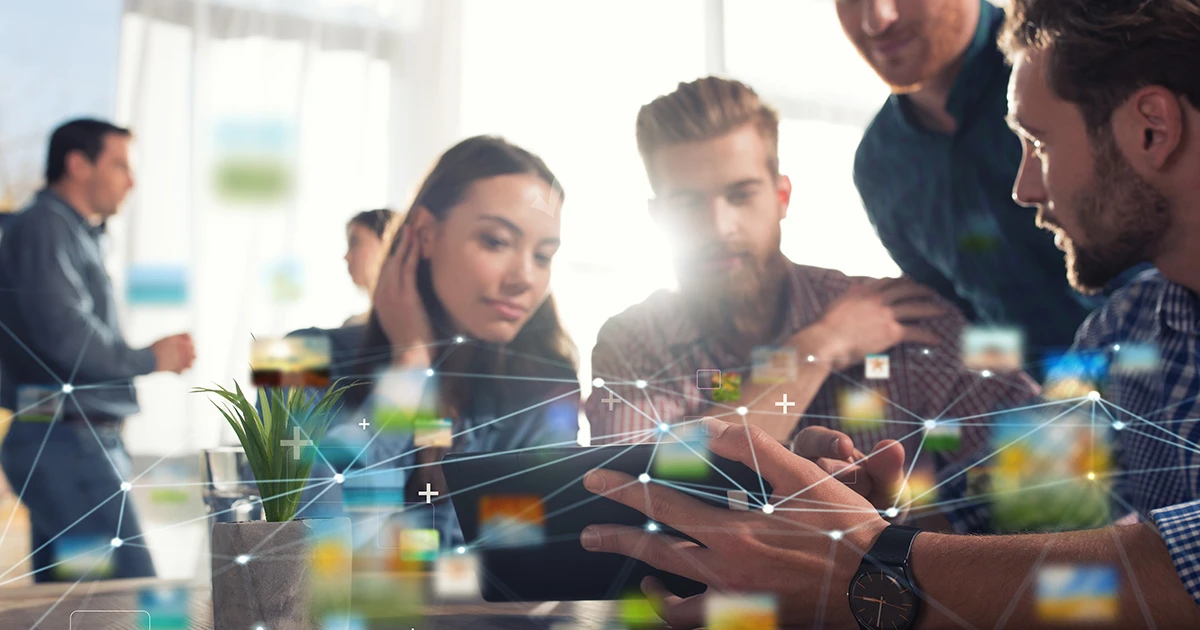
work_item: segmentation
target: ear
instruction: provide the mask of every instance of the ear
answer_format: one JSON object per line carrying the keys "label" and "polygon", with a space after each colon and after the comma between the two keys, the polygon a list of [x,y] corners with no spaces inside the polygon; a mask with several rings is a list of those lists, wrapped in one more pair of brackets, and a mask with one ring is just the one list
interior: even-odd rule
{"label": "ear", "polygon": [[409,226],[417,236],[421,259],[427,259],[431,257],[436,236],[437,220],[428,209],[423,206],[419,206],[412,211],[416,213]]}
{"label": "ear", "polygon": [[75,149],[67,152],[64,159],[64,173],[74,179],[85,178],[93,166],[91,162],[82,151]]}
{"label": "ear", "polygon": [[781,205],[782,213],[781,220],[786,217],[790,204],[790,200],[792,193],[792,185],[788,176],[780,174],[776,178],[776,184],[777,192]]}
{"label": "ear", "polygon": [[1114,116],[1114,124],[1119,124],[1126,129],[1128,146],[1131,158],[1140,160],[1148,167],[1157,171],[1167,167],[1180,148],[1184,133],[1183,113],[1177,95],[1162,86],[1148,86],[1135,92],[1121,112]]}

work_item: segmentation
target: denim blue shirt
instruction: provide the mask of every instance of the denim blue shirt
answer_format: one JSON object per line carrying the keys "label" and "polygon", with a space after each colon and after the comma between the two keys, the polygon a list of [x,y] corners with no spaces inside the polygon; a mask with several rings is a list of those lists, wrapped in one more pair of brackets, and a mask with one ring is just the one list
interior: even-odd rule
{"label": "denim blue shirt", "polygon": [[1051,234],[1036,227],[1033,210],[1016,205],[1010,195],[1021,158],[1021,144],[1005,122],[1010,68],[995,43],[1004,11],[982,0],[980,21],[946,105],[958,124],[951,135],[929,130],[916,121],[908,97],[892,94],[866,131],[855,156],[854,179],[869,217],[886,249],[904,273],[954,302],[971,319],[982,323],[1012,325],[1024,330],[1027,346],[1036,351],[1070,347],[1078,325],[1102,301],[1074,292],[1065,279],[1064,253],[1055,248]]}
{"label": "denim blue shirt", "polygon": [[152,372],[156,361],[151,349],[134,349],[126,343],[119,328],[111,280],[104,267],[100,244],[103,228],[90,225],[72,206],[50,190],[41,190],[30,205],[8,220],[0,245],[0,393],[0,406],[17,409],[18,389],[27,385],[59,389],[62,382],[74,385],[74,403],[63,401],[63,411],[103,414],[118,417],[131,415],[139,410],[132,378]]}

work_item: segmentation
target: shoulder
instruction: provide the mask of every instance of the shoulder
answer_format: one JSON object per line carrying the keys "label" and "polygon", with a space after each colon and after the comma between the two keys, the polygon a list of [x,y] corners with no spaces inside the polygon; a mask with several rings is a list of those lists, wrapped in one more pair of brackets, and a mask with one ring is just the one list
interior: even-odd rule
{"label": "shoulder", "polygon": [[1088,348],[1108,345],[1112,340],[1124,337],[1130,332],[1147,324],[1158,312],[1158,304],[1172,284],[1154,268],[1140,274],[1127,284],[1113,293],[1105,303],[1086,318],[1077,331],[1075,343],[1078,348]]}
{"label": "shoulder", "polygon": [[892,96],[886,100],[865,129],[855,152],[854,161],[854,177],[856,183],[869,181],[872,169],[888,158],[891,149],[894,149],[897,134],[900,129],[901,121],[897,97]]}
{"label": "shoulder", "polygon": [[660,289],[640,303],[630,306],[620,313],[609,318],[602,326],[599,332],[598,340],[613,341],[624,340],[643,335],[652,335],[656,332],[669,328],[672,323],[681,319],[682,307],[681,298],[677,292]]}

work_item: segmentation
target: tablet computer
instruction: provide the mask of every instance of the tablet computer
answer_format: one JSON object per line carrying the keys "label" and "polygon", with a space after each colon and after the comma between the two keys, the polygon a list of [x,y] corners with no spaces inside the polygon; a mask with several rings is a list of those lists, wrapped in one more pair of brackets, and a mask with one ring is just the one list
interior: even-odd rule
{"label": "tablet computer", "polygon": [[559,601],[615,599],[640,591],[638,584],[647,575],[656,576],[677,595],[686,596],[703,592],[704,585],[616,554],[584,551],[578,539],[587,525],[609,523],[645,527],[670,535],[681,535],[660,524],[652,524],[640,512],[587,491],[581,478],[591,469],[604,468],[625,472],[636,478],[647,473],[650,483],[665,483],[702,501],[727,509],[760,509],[770,496],[771,487],[750,468],[681,442],[655,444],[617,445],[594,447],[558,447],[507,453],[451,453],[441,463],[451,499],[469,549],[480,557],[482,595],[486,601]]}

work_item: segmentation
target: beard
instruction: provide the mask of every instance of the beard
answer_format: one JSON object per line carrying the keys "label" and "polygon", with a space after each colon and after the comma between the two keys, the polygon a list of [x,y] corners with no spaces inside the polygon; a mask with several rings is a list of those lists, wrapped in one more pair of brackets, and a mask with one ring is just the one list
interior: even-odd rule
{"label": "beard", "polygon": [[968,11],[960,2],[950,2],[932,11],[918,36],[924,49],[922,57],[909,63],[904,69],[892,70],[879,64],[871,55],[871,44],[869,39],[855,44],[860,54],[894,94],[903,95],[918,91],[948,69],[961,52],[958,48],[958,34],[967,28]]}
{"label": "beard", "polygon": [[1116,146],[1110,132],[1102,132],[1094,141],[1096,148],[1096,163],[1092,182],[1071,198],[1071,206],[1079,218],[1080,229],[1088,244],[1077,243],[1064,234],[1063,243],[1066,256],[1067,278],[1072,287],[1085,294],[1094,294],[1104,289],[1107,284],[1131,267],[1154,258],[1171,225],[1169,200],[1156,188],[1135,172]]}
{"label": "beard", "polygon": [[762,342],[775,322],[781,283],[785,270],[784,259],[777,247],[763,257],[752,253],[743,258],[744,264],[738,270],[681,284],[682,293],[697,326],[702,333],[726,342],[733,349],[747,349],[744,345]]}

